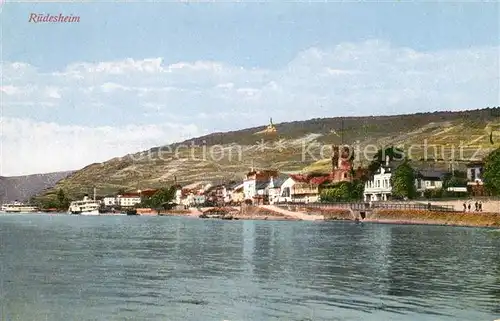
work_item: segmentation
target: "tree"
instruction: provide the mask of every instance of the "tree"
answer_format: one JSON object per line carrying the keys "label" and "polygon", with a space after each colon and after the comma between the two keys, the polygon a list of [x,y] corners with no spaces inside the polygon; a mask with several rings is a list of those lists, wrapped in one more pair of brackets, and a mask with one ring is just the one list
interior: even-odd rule
{"label": "tree", "polygon": [[400,161],[405,159],[405,155],[403,150],[399,148],[393,146],[383,149],[379,149],[375,155],[374,154],[373,159],[368,167],[369,170],[372,174],[376,172],[385,161],[387,156],[389,157],[389,161]]}
{"label": "tree", "polygon": [[467,185],[467,179],[463,177],[459,176],[452,176],[452,174],[451,173],[447,173],[443,178],[443,187],[445,190],[449,187],[466,187]]}
{"label": "tree", "polygon": [[485,159],[485,162],[483,172],[483,176],[484,186],[488,192],[494,195],[500,194],[500,147],[490,153]]}
{"label": "tree", "polygon": [[350,184],[350,199],[353,200],[361,200],[363,197],[364,190],[365,184],[363,180],[356,180],[351,183]]}
{"label": "tree", "polygon": [[154,208],[166,207],[168,203],[172,201],[175,197],[176,192],[176,188],[174,186],[166,188],[163,188],[159,190],[149,198],[144,200],[145,201],[141,202],[141,206],[149,207]]}
{"label": "tree", "polygon": [[343,182],[330,187],[326,188],[322,190],[320,196],[322,201],[327,202],[333,202],[344,201],[348,200],[350,196],[349,193],[349,188],[348,183],[344,182]]}
{"label": "tree", "polygon": [[416,196],[415,176],[415,172],[406,159],[402,164],[398,166],[391,176],[391,180],[392,192],[393,196],[398,197],[412,199]]}
{"label": "tree", "polygon": [[358,180],[351,182],[341,182],[330,186],[326,186],[320,193],[321,200],[324,202],[352,201],[361,199],[363,194],[364,188],[364,183]]}
{"label": "tree", "polygon": [[68,209],[70,202],[69,200],[62,189],[59,189],[57,195],[57,204],[56,208],[60,209],[58,210],[63,210]]}

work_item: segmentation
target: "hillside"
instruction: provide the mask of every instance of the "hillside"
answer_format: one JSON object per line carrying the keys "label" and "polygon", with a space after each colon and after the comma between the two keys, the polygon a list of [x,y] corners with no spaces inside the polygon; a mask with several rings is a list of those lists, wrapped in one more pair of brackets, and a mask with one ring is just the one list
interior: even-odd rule
{"label": "hillside", "polygon": [[[310,120],[276,124],[277,134],[255,134],[267,128],[265,126],[224,133],[215,133],[168,146],[156,147],[144,152],[113,159],[103,163],[91,164],[57,183],[54,188],[43,196],[52,197],[57,189],[62,188],[72,196],[78,196],[91,191],[92,186],[96,186],[100,195],[115,192],[119,189],[141,189],[158,187],[171,184],[176,180],[180,183],[189,183],[197,181],[216,182],[232,179],[241,179],[252,165],[257,168],[274,168],[283,171],[321,171],[326,172],[330,170],[330,148],[332,144],[340,144],[343,136],[344,143],[354,144],[356,149],[363,151],[367,145],[366,155],[357,160],[359,164],[366,165],[374,152],[384,146],[395,145],[402,146],[406,149],[412,145],[412,159],[428,158],[449,159],[454,148],[458,167],[472,157],[480,157],[500,145],[500,113],[500,107],[457,112],[440,112],[405,115],[314,119]],[[448,167],[448,163],[439,160],[432,165]],[[427,156],[423,147],[427,141],[428,146],[435,144],[440,148],[427,147]],[[499,142],[492,145],[489,138],[492,131],[494,140]]]}
{"label": "hillside", "polygon": [[8,202],[17,200],[20,201],[27,201],[32,197],[55,185],[59,180],[66,177],[72,173],[71,171],[66,171],[64,172],[56,172],[52,173],[28,175],[24,176],[0,177],[0,202]]}

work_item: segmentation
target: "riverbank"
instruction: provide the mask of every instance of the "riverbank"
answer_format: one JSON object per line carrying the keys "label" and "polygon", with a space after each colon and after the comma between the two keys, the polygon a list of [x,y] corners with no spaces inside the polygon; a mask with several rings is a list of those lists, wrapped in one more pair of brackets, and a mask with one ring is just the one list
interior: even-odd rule
{"label": "riverbank", "polygon": [[149,210],[138,211],[138,215],[179,216],[197,218],[212,214],[225,216],[226,219],[247,220],[297,221],[329,221],[333,220],[352,221],[358,220],[363,222],[390,224],[446,225],[451,226],[488,227],[500,227],[500,213],[484,212],[445,212],[421,210],[380,209],[368,210],[364,211],[362,216],[360,211],[352,210],[344,208],[333,208],[330,206],[321,207],[293,206],[280,207],[272,205],[268,205],[250,206],[246,205],[241,207],[220,207],[192,208],[180,210],[163,210],[158,212]]}
{"label": "riverbank", "polygon": [[259,220],[282,221],[297,221],[302,219],[293,215],[286,215],[286,213],[282,213],[280,209],[268,208],[268,206],[245,206],[243,207],[227,207],[215,208],[211,207],[203,208],[192,208],[185,210],[166,210],[159,213],[160,216],[176,216],[195,217],[197,218],[204,214],[222,214],[233,219],[240,220]]}
{"label": "riverbank", "polygon": [[472,212],[442,212],[419,210],[412,211],[398,210],[375,210],[367,217],[362,221],[390,224],[416,224],[439,225],[459,226],[482,227],[500,227],[500,214],[496,213]]}
{"label": "riverbank", "polygon": [[[324,208],[300,206],[286,209],[270,205],[262,205],[260,206],[246,206],[242,208],[221,208],[220,211],[226,213],[234,219],[247,220],[265,220],[298,221],[306,220],[311,221],[323,220],[328,221],[334,220],[353,221],[358,220],[364,222],[391,224],[445,225],[454,226],[487,227],[500,227],[500,214],[496,213],[474,212],[444,212],[421,210],[398,210],[376,209],[372,211],[367,211],[363,219],[359,212],[346,209],[326,207]],[[199,210],[193,208],[188,210],[175,210],[162,212],[160,215],[168,215],[198,217],[202,214],[213,211],[215,208],[207,208]]]}

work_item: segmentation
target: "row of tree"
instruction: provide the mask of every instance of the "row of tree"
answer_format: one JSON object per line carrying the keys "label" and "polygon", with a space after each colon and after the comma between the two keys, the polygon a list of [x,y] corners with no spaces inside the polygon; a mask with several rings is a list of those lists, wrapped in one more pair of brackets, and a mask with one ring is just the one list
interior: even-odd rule
{"label": "row of tree", "polygon": [[[175,198],[176,188],[173,186],[159,189],[157,192],[150,197],[146,197],[142,199],[141,203],[136,205],[136,207],[157,208],[167,208],[172,206],[172,200]],[[33,199],[32,202],[40,207],[44,209],[56,209],[59,211],[64,211],[68,209],[72,199],[66,195],[63,189],[59,189],[55,196],[55,197],[48,198],[40,200]],[[120,190],[117,194],[123,194],[126,192],[124,190]]]}
{"label": "row of tree", "polygon": [[34,204],[43,209],[55,209],[59,211],[67,210],[69,207],[71,201],[69,197],[67,196],[63,190],[64,189],[59,189],[54,197],[43,199],[32,198],[30,201],[31,204]]}
{"label": "row of tree", "polygon": [[155,194],[148,198],[143,198],[141,203],[136,205],[137,208],[156,208],[154,209],[162,208],[166,209],[171,207],[175,204],[172,201],[174,200],[176,192],[176,188],[173,186],[170,187],[162,188],[158,190]]}

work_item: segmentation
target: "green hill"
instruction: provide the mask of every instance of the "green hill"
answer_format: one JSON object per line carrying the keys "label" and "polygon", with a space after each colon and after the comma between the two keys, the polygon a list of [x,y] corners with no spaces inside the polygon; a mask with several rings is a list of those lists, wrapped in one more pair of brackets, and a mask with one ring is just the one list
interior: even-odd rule
{"label": "green hill", "polygon": [[[265,126],[223,133],[215,133],[167,146],[155,147],[143,152],[109,160],[103,163],[93,164],[75,172],[70,176],[58,182],[53,189],[40,196],[44,198],[53,196],[56,190],[62,188],[72,197],[78,197],[91,191],[92,187],[96,186],[99,195],[113,193],[121,189],[142,189],[159,187],[174,183],[190,183],[198,181],[211,182],[220,182],[233,179],[241,179],[252,165],[256,168],[274,168],[284,172],[295,171],[320,171],[327,172],[331,169],[330,157],[332,144],[353,144],[358,151],[357,163],[365,166],[377,148],[393,145],[403,146],[405,150],[411,149],[411,158],[417,161],[423,158],[437,160],[430,165],[447,166],[454,149],[458,167],[472,157],[479,158],[500,145],[494,141],[500,142],[500,107],[468,111],[423,113],[404,115],[331,118],[315,119],[277,124],[277,134],[258,134]],[[494,144],[489,141],[492,132]],[[427,154],[424,147],[427,143]]]}

